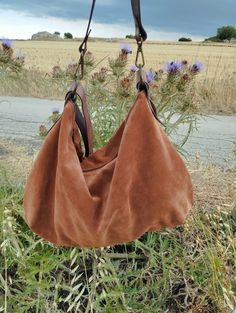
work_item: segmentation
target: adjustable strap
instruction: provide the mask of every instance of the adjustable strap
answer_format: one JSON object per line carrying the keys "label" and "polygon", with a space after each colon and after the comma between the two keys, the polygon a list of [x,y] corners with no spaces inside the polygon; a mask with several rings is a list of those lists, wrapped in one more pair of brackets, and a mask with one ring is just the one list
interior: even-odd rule
{"label": "adjustable strap", "polygon": [[[75,82],[66,96],[66,103],[70,98],[75,104],[75,115],[76,122],[80,130],[83,140],[85,148],[85,156],[88,157],[93,151],[93,132],[92,125],[90,117],[88,110],[86,96],[83,88],[77,81],[77,76],[80,71],[80,79],[82,79],[84,74],[84,57],[87,51],[87,42],[91,31],[90,27],[95,6],[96,0],[93,0],[90,13],[89,21],[87,27],[85,36],[82,42],[79,47],[80,57],[77,68],[76,69],[74,75]],[[83,115],[76,103],[76,96],[79,96],[82,104]]]}
{"label": "adjustable strap", "polygon": [[[137,43],[137,50],[135,64],[139,69],[143,68],[145,64],[144,56],[142,48],[142,44],[147,38],[147,34],[144,28],[143,27],[141,20],[141,13],[140,4],[140,0],[131,0],[131,3],[132,9],[135,25],[135,36]],[[139,57],[141,57],[141,62],[139,62]]]}
{"label": "adjustable strap", "polygon": [[93,0],[91,8],[89,20],[85,36],[80,46],[79,47],[80,57],[77,68],[76,67],[75,75],[74,73],[75,80],[77,79],[77,75],[80,69],[80,77],[82,80],[84,73],[84,57],[87,50],[87,43],[89,36],[91,32],[90,26],[91,24],[93,14],[96,1],[97,0]]}
{"label": "adjustable strap", "polygon": [[[132,9],[135,25],[135,36],[138,46],[138,48],[136,60],[136,65],[138,65],[138,58],[140,53],[141,53],[142,59],[142,64],[140,64],[140,66],[144,67],[144,59],[142,49],[142,42],[146,40],[147,38],[147,34],[142,24],[141,17],[141,15],[140,0],[131,0],[131,3]],[[80,78],[83,78],[84,72],[84,57],[87,50],[87,42],[91,31],[90,27],[94,10],[95,6],[96,0],[93,0],[92,3],[89,20],[84,39],[79,47],[80,57],[74,76],[75,80],[77,79],[77,75],[80,69]]]}
{"label": "adjustable strap", "polygon": [[131,0],[131,3],[133,14],[135,25],[135,37],[137,41],[137,42],[144,41],[147,39],[147,34],[142,24],[141,19],[141,13],[140,4],[140,0]]}
{"label": "adjustable strap", "polygon": [[[84,70],[84,57],[87,50],[87,42],[91,31],[90,27],[95,5],[96,1],[97,0],[93,0],[92,3],[89,20],[84,39],[79,47],[80,57],[74,76],[75,80],[74,84],[71,89],[66,96],[65,105],[70,98],[75,104],[76,122],[79,128],[84,142],[85,148],[85,157],[89,156],[93,151],[93,133],[91,120],[89,115],[85,93],[83,88],[77,81],[77,75],[80,70],[80,79],[83,78]],[[136,64],[139,68],[140,73],[145,63],[142,48],[142,44],[147,38],[147,34],[143,26],[141,21],[141,17],[140,0],[131,0],[132,9],[135,25],[135,36],[138,46],[136,60]],[[77,95],[81,99],[83,115],[76,103],[76,99]],[[146,89],[146,85],[141,78],[138,89]],[[152,102],[149,102],[154,116],[156,116],[155,111],[155,107]],[[140,53],[142,58],[142,63],[138,64]],[[147,92],[148,95],[148,89]]]}
{"label": "adjustable strap", "polygon": [[96,1],[97,0],[93,0],[93,2],[91,8],[89,20],[86,32],[84,39],[79,48],[79,52],[85,51],[86,53],[87,48],[87,44],[88,38],[91,32],[90,26],[91,24],[93,14]]}

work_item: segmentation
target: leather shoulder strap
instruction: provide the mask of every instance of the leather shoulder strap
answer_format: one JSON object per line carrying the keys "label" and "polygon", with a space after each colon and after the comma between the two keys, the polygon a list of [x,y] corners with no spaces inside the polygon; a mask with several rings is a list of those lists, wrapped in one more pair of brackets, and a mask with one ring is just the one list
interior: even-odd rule
{"label": "leather shoulder strap", "polygon": [[131,0],[131,3],[132,9],[135,25],[135,36],[137,41],[145,41],[147,38],[147,34],[142,24],[141,19],[141,13],[140,4],[140,0]]}
{"label": "leather shoulder strap", "polygon": [[[79,83],[75,82],[74,83],[67,94],[66,93],[65,102],[65,106],[69,99],[70,100],[75,104],[75,119],[81,133],[85,148],[85,156],[88,157],[92,152],[93,154],[93,131],[92,124],[88,110],[86,97],[84,89]],[[80,109],[76,103],[76,96],[78,96],[81,100],[83,115]]]}
{"label": "leather shoulder strap", "polygon": [[[90,117],[89,111],[88,110],[87,101],[84,89],[82,85],[78,84],[77,83],[76,93],[79,97],[81,101],[82,105],[82,109],[84,118],[84,122],[87,134],[88,152],[87,150],[86,156],[87,156],[93,153],[93,130],[92,123]],[[78,106],[77,107],[78,109]]]}

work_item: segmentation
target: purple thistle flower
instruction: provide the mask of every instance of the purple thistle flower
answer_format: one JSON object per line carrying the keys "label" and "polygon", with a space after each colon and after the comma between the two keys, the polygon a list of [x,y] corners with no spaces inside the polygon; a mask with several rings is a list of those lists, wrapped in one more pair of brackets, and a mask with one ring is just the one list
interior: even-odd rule
{"label": "purple thistle flower", "polygon": [[197,61],[192,65],[190,67],[190,71],[194,73],[197,73],[203,70],[204,66],[202,62],[198,61]]}
{"label": "purple thistle flower", "polygon": [[131,64],[130,70],[131,72],[135,72],[138,71],[138,67],[134,64],[132,66]]}
{"label": "purple thistle flower", "polygon": [[52,114],[59,114],[60,110],[59,107],[53,107],[51,108]]}
{"label": "purple thistle flower", "polygon": [[12,40],[8,39],[3,39],[2,41],[2,45],[6,46],[8,48],[12,48]]}
{"label": "purple thistle flower", "polygon": [[70,59],[69,58],[67,62],[68,66],[73,66],[77,64],[77,62],[71,58]]}
{"label": "purple thistle flower", "polygon": [[154,78],[154,74],[152,70],[150,68],[150,70],[146,72],[146,78],[148,83],[150,83]]}
{"label": "purple thistle flower", "polygon": [[121,43],[120,46],[122,53],[127,54],[132,53],[132,48],[130,44],[128,43]]}
{"label": "purple thistle flower", "polygon": [[25,59],[25,54],[20,51],[17,51],[16,56],[16,60],[23,62]]}
{"label": "purple thistle flower", "polygon": [[165,67],[165,70],[170,74],[174,74],[178,72],[182,69],[183,65],[181,62],[175,61],[170,61],[172,62],[168,62]]}

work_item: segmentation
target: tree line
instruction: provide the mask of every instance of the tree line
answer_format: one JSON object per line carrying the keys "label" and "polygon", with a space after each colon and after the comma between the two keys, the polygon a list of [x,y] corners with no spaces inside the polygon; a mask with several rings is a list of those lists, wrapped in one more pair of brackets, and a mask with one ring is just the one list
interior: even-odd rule
{"label": "tree line", "polygon": [[[230,41],[231,40],[234,38],[236,39],[236,29],[234,26],[230,25],[226,26],[223,26],[217,29],[217,33],[215,36],[204,39],[207,41],[216,41],[220,42],[226,40]],[[64,38],[67,39],[73,39],[73,35],[71,33],[67,32],[65,33],[64,34]],[[179,41],[192,41],[192,39],[190,38],[181,37],[180,39],[179,37]],[[126,35],[127,40],[128,39],[134,39],[135,37],[134,35],[130,34]],[[54,31],[54,35],[57,35],[59,38],[61,35],[61,33],[56,31],[55,33]]]}
{"label": "tree line", "polygon": [[206,39],[206,40],[222,42],[221,41],[227,40],[229,41],[233,39],[234,37],[236,40],[236,28],[234,26],[230,25],[226,26],[223,26],[217,29],[217,34],[214,36]]}
{"label": "tree line", "polygon": [[[64,39],[73,39],[73,35],[71,33],[67,32],[65,33],[64,34]],[[61,33],[57,31],[55,31],[54,34],[55,35],[59,37],[61,36]]]}

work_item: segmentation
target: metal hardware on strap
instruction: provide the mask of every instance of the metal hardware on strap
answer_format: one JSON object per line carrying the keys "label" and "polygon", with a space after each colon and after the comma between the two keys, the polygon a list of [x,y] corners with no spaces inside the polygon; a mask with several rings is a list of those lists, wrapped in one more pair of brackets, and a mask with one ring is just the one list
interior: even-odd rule
{"label": "metal hardware on strap", "polygon": [[[144,67],[145,63],[144,54],[143,55],[142,44],[142,40],[138,42],[137,40],[137,42],[138,47],[137,48],[136,58],[135,63],[136,67],[140,68],[139,69]],[[142,63],[139,63],[139,57],[141,54],[141,59]]]}
{"label": "metal hardware on strap", "polygon": [[140,40],[145,41],[147,38],[147,34],[142,24],[141,19],[141,13],[140,4],[140,0],[131,0],[131,3],[132,9],[135,25],[135,37],[138,43]]}
{"label": "metal hardware on strap", "polygon": [[80,70],[80,79],[82,79],[84,74],[84,57],[86,53],[87,49],[87,43],[89,36],[91,32],[90,26],[91,24],[93,14],[96,1],[97,0],[93,0],[91,9],[90,14],[89,20],[85,36],[80,46],[79,47],[80,57],[77,68],[76,69],[74,76],[74,77],[76,81],[78,73]]}
{"label": "metal hardware on strap", "polygon": [[[139,69],[143,68],[145,64],[144,56],[142,48],[142,44],[147,38],[147,34],[142,25],[141,18],[140,0],[131,0],[131,3],[132,9],[135,25],[135,36],[137,43],[137,50],[135,64]],[[141,55],[141,63],[139,63],[139,58]]]}

